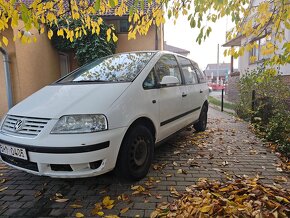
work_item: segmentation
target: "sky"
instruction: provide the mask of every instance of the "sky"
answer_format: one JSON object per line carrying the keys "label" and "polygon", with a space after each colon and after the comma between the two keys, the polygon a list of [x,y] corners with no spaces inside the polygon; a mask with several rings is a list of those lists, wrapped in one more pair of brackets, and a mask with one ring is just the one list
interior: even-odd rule
{"label": "sky", "polygon": [[[188,56],[198,64],[202,71],[206,68],[207,64],[213,63],[217,63],[217,47],[220,43],[220,63],[230,63],[230,57],[224,57],[223,53],[225,49],[221,45],[225,43],[226,31],[230,30],[233,26],[229,18],[225,18],[217,21],[218,22],[212,25],[212,31],[209,37],[200,45],[195,41],[199,33],[199,29],[192,29],[189,24],[186,17],[182,16],[178,18],[176,25],[174,25],[173,20],[166,20],[165,26],[164,33],[165,40],[167,44],[188,50],[192,53]],[[235,66],[237,65],[237,60],[234,60]]]}

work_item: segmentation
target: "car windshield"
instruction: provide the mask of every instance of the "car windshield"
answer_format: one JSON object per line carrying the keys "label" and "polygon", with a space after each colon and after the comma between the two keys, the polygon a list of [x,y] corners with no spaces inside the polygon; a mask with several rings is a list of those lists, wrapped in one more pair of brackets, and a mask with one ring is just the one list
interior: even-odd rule
{"label": "car windshield", "polygon": [[135,53],[123,53],[105,57],[94,61],[78,69],[74,72],[60,80],[56,83],[71,83],[94,82],[132,82],[153,56],[154,52],[137,52]]}

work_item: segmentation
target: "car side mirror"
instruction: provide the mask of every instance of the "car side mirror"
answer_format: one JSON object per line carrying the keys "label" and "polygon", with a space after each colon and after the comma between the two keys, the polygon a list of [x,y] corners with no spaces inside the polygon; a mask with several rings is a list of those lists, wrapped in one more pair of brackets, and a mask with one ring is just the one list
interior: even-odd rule
{"label": "car side mirror", "polygon": [[178,78],[174,76],[164,76],[161,81],[160,83],[161,87],[167,86],[171,86],[178,85],[180,82]]}

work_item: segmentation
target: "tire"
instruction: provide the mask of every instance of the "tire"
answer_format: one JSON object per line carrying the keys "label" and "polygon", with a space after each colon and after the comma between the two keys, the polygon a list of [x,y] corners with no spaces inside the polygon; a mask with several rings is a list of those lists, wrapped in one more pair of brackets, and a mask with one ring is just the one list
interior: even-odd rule
{"label": "tire", "polygon": [[195,130],[199,132],[204,131],[206,130],[207,124],[207,117],[208,107],[205,105],[203,105],[199,118],[198,122],[194,124],[194,126]]}
{"label": "tire", "polygon": [[154,140],[152,134],[149,129],[141,125],[137,125],[130,128],[128,133],[126,134],[121,146],[116,164],[115,171],[118,177],[121,177],[127,180],[133,180],[135,181],[144,178],[147,174],[150,168],[153,157],[154,149]]}

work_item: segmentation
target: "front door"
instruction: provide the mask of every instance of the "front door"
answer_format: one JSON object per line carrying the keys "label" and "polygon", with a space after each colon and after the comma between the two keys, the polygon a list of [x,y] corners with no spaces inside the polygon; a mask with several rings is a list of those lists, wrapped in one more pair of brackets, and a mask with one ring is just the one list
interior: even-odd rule
{"label": "front door", "polygon": [[174,76],[178,78],[180,82],[176,85],[163,87],[160,88],[159,109],[160,108],[159,114],[160,120],[160,132],[159,136],[157,140],[159,141],[169,136],[183,127],[182,124],[180,115],[183,113],[182,102],[182,83],[181,74],[178,65],[177,61],[174,55],[166,55],[162,56],[155,66],[156,73],[160,82],[164,76]]}

